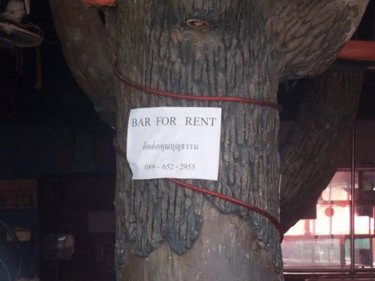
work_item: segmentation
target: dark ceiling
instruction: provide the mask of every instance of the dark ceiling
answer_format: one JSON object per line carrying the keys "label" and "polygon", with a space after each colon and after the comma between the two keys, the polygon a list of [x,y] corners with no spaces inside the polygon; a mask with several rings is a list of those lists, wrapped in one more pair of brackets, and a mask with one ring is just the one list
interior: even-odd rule
{"label": "dark ceiling", "polygon": [[[86,127],[106,127],[95,112],[92,104],[89,100],[80,90],[74,81],[64,60],[56,34],[54,30],[53,23],[47,0],[33,0],[31,14],[27,19],[41,27],[44,33],[44,42],[39,48],[0,48],[0,125],[5,126],[65,127],[81,128]],[[357,118],[362,119],[375,119],[375,71],[367,70],[365,76],[365,82],[360,107]],[[371,0],[360,27],[354,36],[355,39],[368,40],[375,40],[374,24],[375,0]],[[287,94],[287,99],[285,93],[281,93],[281,102],[285,109],[282,115],[282,119],[294,119],[300,95],[295,91]],[[285,91],[285,87],[280,87],[280,92]],[[300,83],[296,80],[293,85]],[[40,61],[36,58],[40,55]]]}
{"label": "dark ceiling", "polygon": [[63,128],[106,127],[97,115],[91,102],[78,87],[71,75],[65,62],[55,30],[49,8],[48,1],[32,1],[31,13],[26,20],[36,24],[43,30],[44,38],[43,44],[36,48],[0,48],[0,125],[9,126],[59,127]]}

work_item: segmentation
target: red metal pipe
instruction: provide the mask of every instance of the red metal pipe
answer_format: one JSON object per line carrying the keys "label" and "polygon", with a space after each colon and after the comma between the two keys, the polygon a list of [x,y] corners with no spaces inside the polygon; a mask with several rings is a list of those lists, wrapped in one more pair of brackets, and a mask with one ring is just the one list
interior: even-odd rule
{"label": "red metal pipe", "polygon": [[340,59],[348,60],[361,61],[366,61],[375,62],[375,41],[364,41],[352,40],[348,42],[347,42],[345,46],[338,55],[339,60]]}
{"label": "red metal pipe", "polygon": [[116,4],[116,0],[82,0],[83,3],[87,5],[102,6],[114,6]]}

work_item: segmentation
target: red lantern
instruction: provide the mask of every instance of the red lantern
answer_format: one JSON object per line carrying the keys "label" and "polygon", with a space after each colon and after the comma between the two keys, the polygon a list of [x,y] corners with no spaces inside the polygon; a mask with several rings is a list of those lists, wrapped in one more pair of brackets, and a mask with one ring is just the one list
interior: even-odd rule
{"label": "red lantern", "polygon": [[332,217],[334,214],[334,209],[331,207],[327,207],[329,208],[326,208],[324,212],[327,217]]}

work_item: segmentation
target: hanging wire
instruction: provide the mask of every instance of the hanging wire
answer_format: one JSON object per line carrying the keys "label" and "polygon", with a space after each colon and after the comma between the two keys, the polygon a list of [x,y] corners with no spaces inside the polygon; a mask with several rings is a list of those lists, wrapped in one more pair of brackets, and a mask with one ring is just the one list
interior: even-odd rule
{"label": "hanging wire", "polygon": [[[15,276],[13,280],[18,280],[21,271],[22,265],[22,254],[21,249],[19,244],[19,240],[16,234],[9,225],[5,223],[6,222],[0,220],[0,225],[2,225],[7,232],[8,232],[15,243],[18,253],[19,258],[18,261],[18,265],[17,270]],[[10,277],[9,271],[5,264],[2,261],[2,265],[6,270],[9,277]],[[11,281],[12,281],[12,279],[8,279]]]}
{"label": "hanging wire", "polygon": [[0,259],[0,264],[3,268],[6,274],[8,281],[12,281],[10,273],[8,268],[4,262],[2,262],[4,261]]}

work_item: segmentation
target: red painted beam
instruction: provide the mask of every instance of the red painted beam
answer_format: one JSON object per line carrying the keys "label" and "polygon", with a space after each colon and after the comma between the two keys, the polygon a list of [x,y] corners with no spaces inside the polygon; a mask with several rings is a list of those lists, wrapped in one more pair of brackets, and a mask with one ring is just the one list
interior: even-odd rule
{"label": "red painted beam", "polygon": [[352,40],[348,42],[347,43],[338,56],[339,59],[349,60],[360,61],[366,61],[375,62],[375,41],[360,41]]}
{"label": "red painted beam", "polygon": [[83,3],[88,5],[103,6],[114,6],[116,2],[116,0],[82,0]]}

